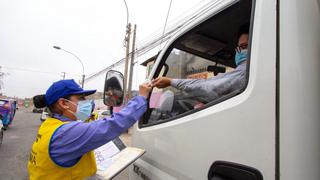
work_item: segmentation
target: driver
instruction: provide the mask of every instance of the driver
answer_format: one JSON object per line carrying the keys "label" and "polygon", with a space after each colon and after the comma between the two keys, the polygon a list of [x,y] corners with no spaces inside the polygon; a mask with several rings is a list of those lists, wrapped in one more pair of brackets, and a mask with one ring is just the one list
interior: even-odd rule
{"label": "driver", "polygon": [[238,45],[235,50],[236,50],[235,61],[237,68],[230,72],[225,73],[221,73],[216,76],[206,79],[172,79],[168,77],[158,77],[152,81],[152,86],[159,88],[165,88],[171,85],[171,86],[184,91],[191,94],[196,97],[200,97],[204,98],[208,101],[211,101],[221,96],[237,90],[241,89],[245,86],[246,82],[246,77],[247,53],[249,34],[249,24],[244,24],[239,28],[238,33]]}

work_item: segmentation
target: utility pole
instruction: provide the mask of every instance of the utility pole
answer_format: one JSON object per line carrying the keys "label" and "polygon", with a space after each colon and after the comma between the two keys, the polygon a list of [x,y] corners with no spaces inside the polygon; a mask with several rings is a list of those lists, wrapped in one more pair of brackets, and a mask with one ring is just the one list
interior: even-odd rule
{"label": "utility pole", "polygon": [[128,73],[129,57],[130,44],[131,32],[131,26],[130,22],[127,26],[125,40],[126,53],[125,60],[124,78],[124,87],[125,103],[126,103],[128,99],[127,100],[128,96],[128,91],[127,87],[128,79]]}
{"label": "utility pole", "polygon": [[62,76],[63,80],[64,80],[66,76],[66,72],[62,72]]}
{"label": "utility pole", "polygon": [[133,72],[134,60],[135,52],[135,48],[136,32],[136,27],[138,26],[134,25],[133,34],[132,46],[131,53],[130,66],[130,70],[128,90],[128,99],[131,99],[132,97],[132,86]]}
{"label": "utility pole", "polygon": [[3,78],[6,74],[7,75],[9,74],[7,73],[2,72],[1,68],[2,70],[2,66],[0,66],[0,96],[4,95],[3,94],[2,90],[3,92],[3,85],[4,87],[3,82]]}

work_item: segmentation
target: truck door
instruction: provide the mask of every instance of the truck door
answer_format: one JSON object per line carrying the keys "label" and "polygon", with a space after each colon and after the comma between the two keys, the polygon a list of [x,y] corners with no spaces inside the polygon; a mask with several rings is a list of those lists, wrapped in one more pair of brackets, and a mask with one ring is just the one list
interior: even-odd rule
{"label": "truck door", "polygon": [[[214,179],[250,179],[254,180],[263,179],[275,179],[275,74],[276,50],[276,1],[256,1],[246,0],[236,1],[230,0],[228,1],[216,1],[204,15],[188,23],[167,45],[160,54],[151,73],[150,78],[166,77],[171,79],[171,86],[164,88],[154,88],[150,97],[148,111],[134,129],[133,136],[133,145],[146,149],[146,154],[135,163],[130,174],[131,179]],[[248,25],[248,44],[239,44],[239,30]],[[239,64],[235,63],[236,52],[247,50],[247,59]],[[229,174],[239,174],[234,177]],[[247,173],[253,175],[249,177]]]}

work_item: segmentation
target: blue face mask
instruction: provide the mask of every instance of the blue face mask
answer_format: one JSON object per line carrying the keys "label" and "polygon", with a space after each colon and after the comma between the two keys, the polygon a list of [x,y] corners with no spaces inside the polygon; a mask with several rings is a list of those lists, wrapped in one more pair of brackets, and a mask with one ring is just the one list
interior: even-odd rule
{"label": "blue face mask", "polygon": [[77,108],[76,112],[73,112],[69,110],[72,113],[76,116],[77,120],[85,121],[90,117],[93,110],[94,103],[93,100],[86,100],[80,101],[76,104],[73,102],[69,100],[66,101],[68,101],[76,106],[77,106]]}
{"label": "blue face mask", "polygon": [[242,62],[246,60],[247,60],[247,50],[243,50],[240,52],[236,52],[235,58],[235,62],[237,66]]}
{"label": "blue face mask", "polygon": [[78,120],[84,121],[88,119],[91,115],[93,107],[93,105],[92,100],[86,100],[82,101],[79,101],[77,107],[77,111],[75,112],[75,116],[76,116]]}

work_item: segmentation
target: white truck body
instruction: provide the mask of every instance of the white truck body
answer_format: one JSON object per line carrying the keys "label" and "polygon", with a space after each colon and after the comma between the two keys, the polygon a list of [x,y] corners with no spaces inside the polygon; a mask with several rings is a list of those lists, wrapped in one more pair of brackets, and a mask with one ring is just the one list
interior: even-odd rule
{"label": "white truck body", "polygon": [[[173,179],[190,180],[208,179],[208,173],[211,166],[215,161],[226,161],[244,165],[258,169],[265,180],[320,180],[320,94],[320,4],[319,0],[263,0],[252,1],[251,31],[249,76],[247,85],[243,92],[229,99],[170,121],[143,127],[135,125],[133,132],[133,146],[145,149],[147,153],[130,167],[130,180],[146,179],[159,180],[169,180]],[[176,40],[210,18],[240,2],[235,0],[220,1],[209,11],[193,21],[182,29],[170,39],[157,58],[149,79],[157,78],[156,71],[165,57],[167,51]]]}

